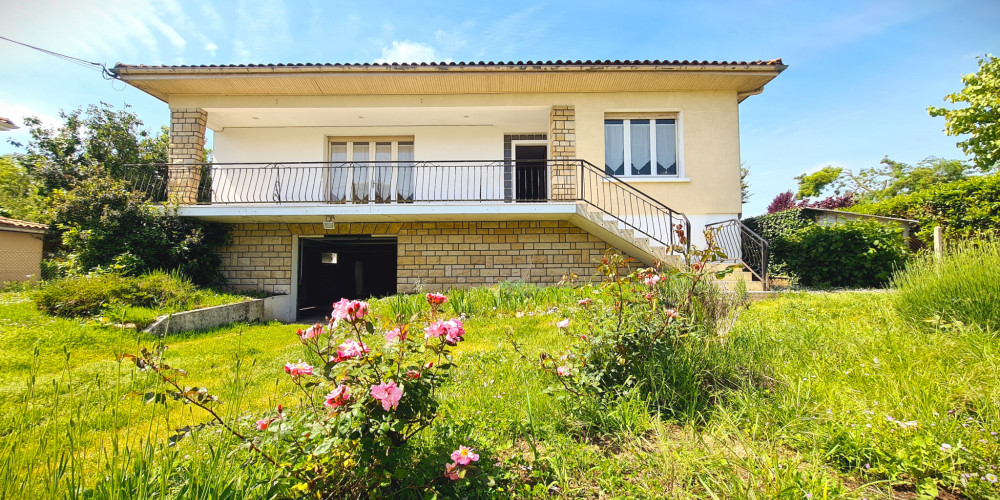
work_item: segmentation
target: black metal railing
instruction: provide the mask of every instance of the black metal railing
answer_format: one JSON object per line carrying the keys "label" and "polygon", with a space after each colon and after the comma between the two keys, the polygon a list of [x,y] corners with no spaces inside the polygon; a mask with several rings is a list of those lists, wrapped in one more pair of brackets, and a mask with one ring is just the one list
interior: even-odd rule
{"label": "black metal railing", "polygon": [[306,162],[268,163],[223,163],[205,164],[144,166],[143,173],[127,180],[133,187],[149,194],[153,201],[167,201],[170,169],[201,168],[196,197],[197,204],[274,204],[463,203],[532,203],[581,201],[599,210],[609,220],[613,220],[672,250],[680,241],[677,230],[689,240],[690,223],[686,217],[585,160],[567,159],[563,160],[497,160]]}
{"label": "black metal railing", "polygon": [[705,225],[705,230],[713,233],[716,242],[727,256],[728,260],[742,264],[763,284],[765,290],[769,289],[768,276],[769,245],[766,240],[751,230],[740,221],[736,219],[731,219]]}
{"label": "black metal railing", "polygon": [[685,250],[690,248],[691,225],[687,217],[683,214],[674,210],[631,185],[624,180],[614,176],[586,161],[579,160],[579,175],[577,179],[577,200],[588,204],[600,210],[607,217],[615,220],[655,242],[668,248],[668,253],[678,251],[683,236]]}

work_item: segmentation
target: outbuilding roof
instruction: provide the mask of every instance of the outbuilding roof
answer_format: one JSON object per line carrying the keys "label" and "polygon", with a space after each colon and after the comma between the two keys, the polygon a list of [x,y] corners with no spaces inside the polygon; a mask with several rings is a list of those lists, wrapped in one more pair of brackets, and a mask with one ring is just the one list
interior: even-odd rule
{"label": "outbuilding roof", "polygon": [[48,228],[48,224],[27,221],[3,217],[0,217],[0,230],[20,232],[39,233],[45,232]]}

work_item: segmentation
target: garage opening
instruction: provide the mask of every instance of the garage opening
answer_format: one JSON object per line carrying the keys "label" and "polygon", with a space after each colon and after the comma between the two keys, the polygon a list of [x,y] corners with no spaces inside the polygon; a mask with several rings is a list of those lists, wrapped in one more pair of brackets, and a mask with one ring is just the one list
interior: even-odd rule
{"label": "garage opening", "polygon": [[393,237],[361,236],[332,236],[320,238],[299,238],[298,320],[318,321],[332,312],[332,303],[342,298],[365,299],[387,296],[396,293],[397,254],[397,239]]}

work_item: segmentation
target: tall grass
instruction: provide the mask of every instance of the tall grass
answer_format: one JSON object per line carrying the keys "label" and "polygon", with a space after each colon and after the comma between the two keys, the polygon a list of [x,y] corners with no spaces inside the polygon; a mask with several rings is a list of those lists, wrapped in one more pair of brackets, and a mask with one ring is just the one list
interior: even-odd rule
{"label": "tall grass", "polygon": [[913,260],[906,268],[893,276],[891,284],[897,290],[896,305],[901,316],[916,323],[932,320],[929,324],[950,323],[957,320],[969,324],[975,324],[992,331],[1000,331],[1000,239],[992,238],[983,240],[970,240],[962,241],[948,248],[943,260],[938,262],[930,253]]}

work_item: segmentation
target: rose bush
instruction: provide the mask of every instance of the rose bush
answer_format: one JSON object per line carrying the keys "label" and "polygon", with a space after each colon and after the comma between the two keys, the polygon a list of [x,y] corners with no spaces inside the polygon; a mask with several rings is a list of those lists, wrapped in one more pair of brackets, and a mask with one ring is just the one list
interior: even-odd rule
{"label": "rose bush", "polygon": [[[434,394],[452,367],[451,348],[464,339],[465,331],[461,319],[440,319],[440,306],[448,300],[441,294],[426,294],[429,311],[408,321],[374,319],[366,302],[344,299],[334,304],[329,322],[296,331],[308,359],[287,363],[284,368],[300,397],[297,406],[278,406],[274,412],[245,423],[226,422],[213,409],[218,400],[202,388],[183,388],[178,381],[185,373],[161,362],[162,350],[150,351],[144,349],[137,355],[127,355],[140,369],[156,371],[165,383],[165,391],[151,399],[165,402],[168,396],[201,407],[243,443],[278,469],[281,474],[294,482],[295,492],[326,498],[388,496],[406,489],[433,493],[435,480],[444,484],[464,478],[480,457],[469,448],[461,446],[436,476],[422,479],[411,474],[415,453],[407,443],[436,420],[438,404]],[[381,330],[384,341],[376,334]]]}
{"label": "rose bush", "polygon": [[606,253],[597,270],[606,278],[598,285],[580,287],[576,306],[565,312],[579,318],[558,320],[556,327],[574,340],[568,349],[557,353],[541,352],[539,368],[552,375],[556,383],[552,388],[587,425],[600,424],[621,398],[635,390],[658,412],[668,415],[684,413],[707,402],[706,380],[713,375],[707,370],[707,359],[698,352],[705,343],[722,341],[726,318],[733,319],[745,299],[738,294],[723,294],[710,277],[720,278],[732,271],[712,264],[725,258],[712,231],[706,232],[706,249],[687,250],[684,232],[679,227],[678,234],[681,244],[673,249],[681,258],[678,266],[630,269],[631,260],[615,252]]}

